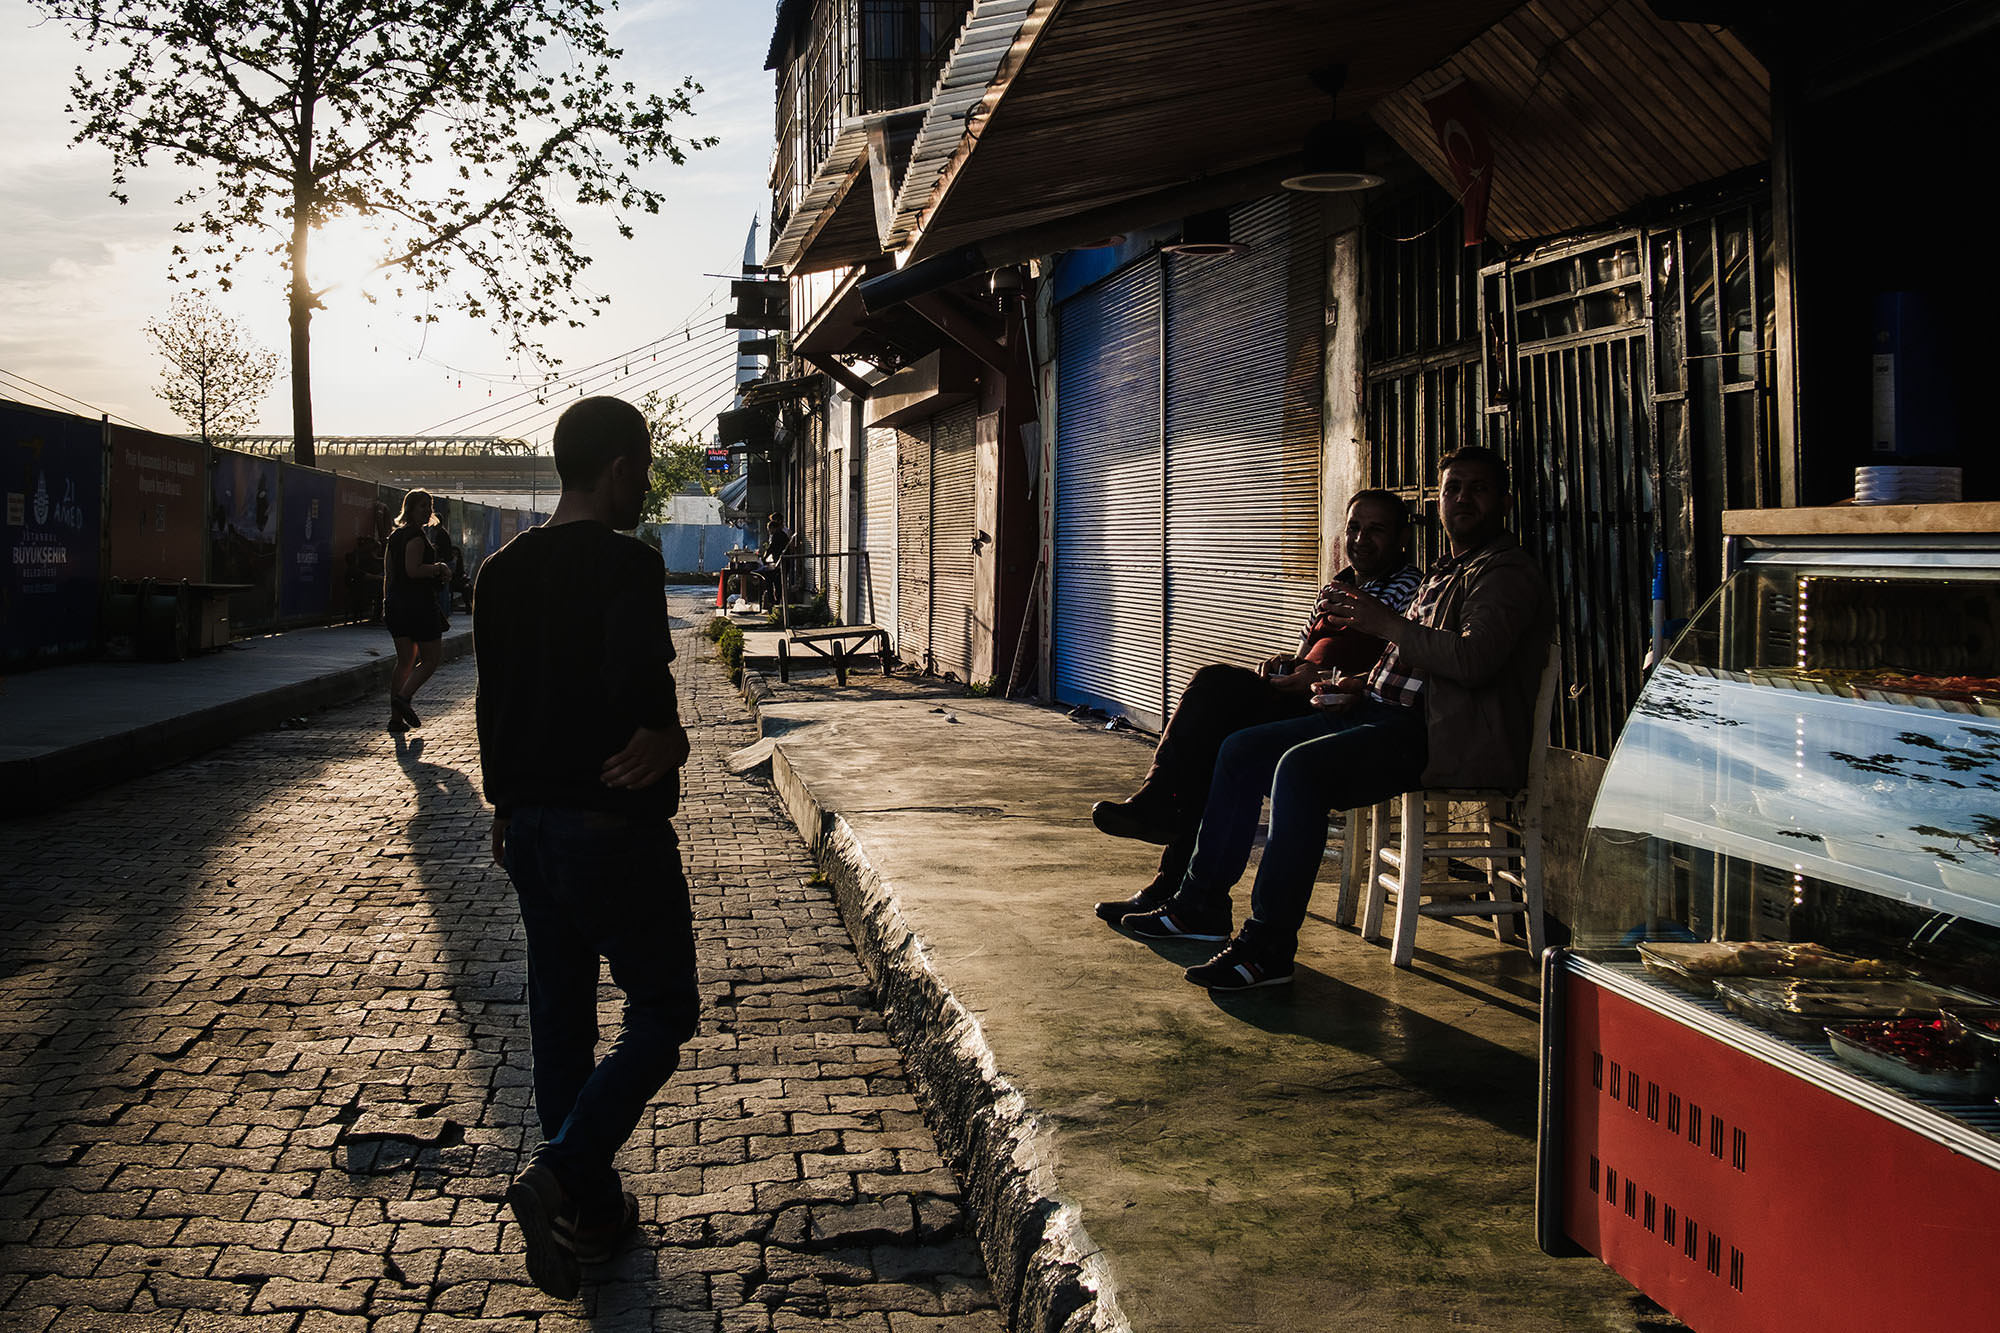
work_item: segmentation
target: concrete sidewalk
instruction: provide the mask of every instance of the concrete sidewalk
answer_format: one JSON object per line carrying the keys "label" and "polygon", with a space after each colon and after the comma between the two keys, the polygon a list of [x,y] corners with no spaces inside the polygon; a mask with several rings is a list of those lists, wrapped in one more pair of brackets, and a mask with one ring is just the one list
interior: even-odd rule
{"label": "concrete sidewalk", "polygon": [[1218,1329],[1672,1329],[1680,1326],[1595,1260],[1552,1261],[1535,1248],[1532,1213],[1538,1036],[1537,976],[1525,950],[1453,922],[1425,922],[1412,971],[1391,969],[1386,951],[1330,924],[1336,864],[1330,862],[1290,987],[1216,997],[1179,975],[1216,946],[1149,942],[1110,931],[1090,913],[1095,900],[1125,896],[1149,879],[1158,850],[1098,835],[1087,820],[1091,801],[1132,790],[1150,758],[1150,740],[1072,721],[1053,708],[982,698],[897,698],[868,677],[842,691],[827,676],[788,687],[751,679],[781,792],[835,887],[931,1118],[978,1214],[997,1293],[1018,1332],[1092,1327],[1200,1331]]}
{"label": "concrete sidewalk", "polygon": [[[278,726],[289,719],[385,688],[395,660],[392,640],[381,624],[306,628],[234,641],[225,648],[177,662],[94,661],[9,674],[0,690],[0,813],[16,814],[54,806],[91,790],[185,760],[244,735]],[[443,641],[444,661],[471,651],[470,616],[459,615]]]}

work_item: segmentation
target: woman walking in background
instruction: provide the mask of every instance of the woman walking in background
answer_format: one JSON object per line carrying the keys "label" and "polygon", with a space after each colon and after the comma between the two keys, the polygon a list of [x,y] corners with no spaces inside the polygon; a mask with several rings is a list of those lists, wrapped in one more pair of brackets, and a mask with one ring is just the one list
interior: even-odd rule
{"label": "woman walking in background", "polygon": [[432,497],[420,488],[406,493],[400,518],[388,541],[384,564],[384,616],[398,656],[391,682],[389,730],[398,732],[422,723],[412,706],[412,696],[438,667],[445,617],[439,608],[438,591],[450,574],[450,565],[434,560],[423,530],[434,512]]}

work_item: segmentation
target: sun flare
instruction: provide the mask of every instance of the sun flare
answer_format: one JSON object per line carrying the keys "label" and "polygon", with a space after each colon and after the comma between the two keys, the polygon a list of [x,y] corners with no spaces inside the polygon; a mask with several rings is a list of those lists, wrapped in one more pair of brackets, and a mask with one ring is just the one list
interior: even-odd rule
{"label": "sun flare", "polygon": [[313,228],[308,241],[306,270],[314,290],[359,290],[377,276],[376,267],[391,254],[390,240],[382,230],[365,219],[352,216],[341,216]]}

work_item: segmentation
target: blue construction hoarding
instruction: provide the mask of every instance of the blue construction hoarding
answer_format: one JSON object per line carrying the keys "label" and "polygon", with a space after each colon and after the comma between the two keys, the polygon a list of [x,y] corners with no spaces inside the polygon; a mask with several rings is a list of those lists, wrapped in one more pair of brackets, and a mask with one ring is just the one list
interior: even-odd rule
{"label": "blue construction hoarding", "polygon": [[331,609],[332,583],[336,575],[334,549],[336,481],[332,474],[285,462],[281,470],[281,519],[279,529],[279,616],[286,623],[326,618]]}
{"label": "blue construction hoarding", "polygon": [[13,666],[78,657],[89,651],[96,636],[103,528],[105,444],[100,422],[9,403],[0,405],[0,545],[4,545],[6,563],[0,569],[0,662]]}

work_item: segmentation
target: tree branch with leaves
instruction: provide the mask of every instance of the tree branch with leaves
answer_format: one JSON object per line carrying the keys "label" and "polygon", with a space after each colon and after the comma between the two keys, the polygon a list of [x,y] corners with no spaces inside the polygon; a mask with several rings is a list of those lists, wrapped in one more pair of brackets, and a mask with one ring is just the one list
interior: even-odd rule
{"label": "tree branch with leaves", "polygon": [[656,390],[649,393],[636,404],[647,420],[652,440],[652,463],[643,516],[647,521],[659,521],[664,517],[668,497],[684,492],[691,481],[707,493],[713,493],[705,468],[706,447],[687,422],[678,396],[664,395]]}
{"label": "tree branch with leaves", "polygon": [[310,321],[331,290],[312,286],[307,261],[315,230],[337,217],[367,218],[383,235],[378,271],[395,271],[469,316],[504,326],[518,351],[541,354],[532,332],[563,321],[574,328],[610,298],[580,292],[575,279],[591,262],[562,212],[565,206],[613,209],[620,235],[631,238],[630,213],[657,213],[665,196],[641,178],[647,165],[663,159],[676,165],[715,140],[678,138],[671,129],[701,89],[689,79],[662,95],[614,78],[618,57],[603,23],[609,7],[594,0],[169,0],[33,0],[41,11],[69,23],[101,68],[77,68],[71,92],[78,141],[104,145],[113,155],[112,195],[123,203],[130,175],[161,159],[205,174],[175,202],[193,213],[176,227],[188,239],[174,248],[175,277],[212,273],[222,287],[253,256],[272,259],[288,277],[294,456],[313,462]]}

